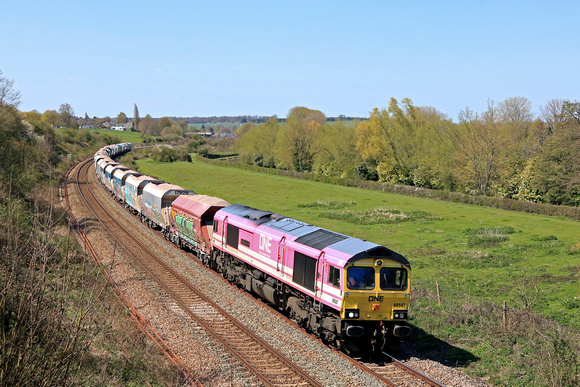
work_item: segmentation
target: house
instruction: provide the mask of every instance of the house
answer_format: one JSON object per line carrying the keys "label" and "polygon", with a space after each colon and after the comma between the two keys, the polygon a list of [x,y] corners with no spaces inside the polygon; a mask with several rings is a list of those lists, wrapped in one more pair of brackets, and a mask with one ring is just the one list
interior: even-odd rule
{"label": "house", "polygon": [[126,122],[128,123],[122,124],[114,124],[110,126],[111,131],[112,130],[121,131],[130,131],[133,127],[133,122],[131,121]]}

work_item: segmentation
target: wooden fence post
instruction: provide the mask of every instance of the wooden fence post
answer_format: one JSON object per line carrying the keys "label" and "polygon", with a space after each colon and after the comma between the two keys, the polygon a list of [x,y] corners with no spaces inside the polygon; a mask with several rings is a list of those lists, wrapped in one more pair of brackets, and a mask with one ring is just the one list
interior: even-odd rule
{"label": "wooden fence post", "polygon": [[436,281],[437,296],[438,302],[439,307],[441,304],[441,299],[440,286],[438,281]]}
{"label": "wooden fence post", "polygon": [[506,331],[507,329],[507,306],[506,301],[503,301],[503,330]]}

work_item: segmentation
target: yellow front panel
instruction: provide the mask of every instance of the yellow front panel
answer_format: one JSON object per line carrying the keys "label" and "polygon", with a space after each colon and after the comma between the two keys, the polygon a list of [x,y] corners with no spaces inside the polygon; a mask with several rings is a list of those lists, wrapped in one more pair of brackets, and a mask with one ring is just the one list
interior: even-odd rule
{"label": "yellow front panel", "polygon": [[347,291],[344,293],[343,310],[341,318],[345,319],[344,312],[345,309],[359,309],[361,320],[392,320],[392,310],[407,310],[409,306],[409,302],[410,298],[408,293],[379,292],[357,291]]}
{"label": "yellow front panel", "polygon": [[396,266],[386,262],[380,266],[376,266],[373,259],[358,261],[354,264],[346,266],[344,274],[347,279],[348,268],[355,267],[373,268],[374,272],[374,286],[366,284],[369,289],[356,290],[348,287],[348,278],[345,285],[341,318],[348,320],[357,320],[345,318],[345,309],[359,309],[359,319],[368,321],[377,320],[393,320],[393,310],[402,311],[409,309],[410,295],[409,276],[407,275],[406,289],[402,291],[382,290],[380,285],[381,281],[380,276],[380,271],[381,267],[386,268],[392,267],[399,268],[402,266],[396,265]]}

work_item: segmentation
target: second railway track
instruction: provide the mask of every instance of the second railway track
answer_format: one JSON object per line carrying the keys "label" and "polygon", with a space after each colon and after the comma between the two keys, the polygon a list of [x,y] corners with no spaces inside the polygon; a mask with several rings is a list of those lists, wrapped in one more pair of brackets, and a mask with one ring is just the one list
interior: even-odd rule
{"label": "second railway track", "polygon": [[94,194],[88,182],[88,175],[92,165],[90,160],[79,169],[77,174],[78,188],[85,201],[95,215],[117,241],[138,264],[157,281],[162,288],[173,297],[182,310],[192,318],[225,347],[234,356],[245,365],[263,383],[270,386],[307,385],[320,386],[318,382],[309,376],[293,363],[246,328],[234,318],[195,288],[168,266],[120,224],[116,220]]}

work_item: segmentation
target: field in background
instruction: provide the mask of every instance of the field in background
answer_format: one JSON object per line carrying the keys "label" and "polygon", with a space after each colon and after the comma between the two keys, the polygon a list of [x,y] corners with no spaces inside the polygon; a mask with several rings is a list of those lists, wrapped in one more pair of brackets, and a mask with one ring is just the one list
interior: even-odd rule
{"label": "field in background", "polygon": [[[232,203],[240,203],[275,212],[342,233],[379,243],[404,254],[412,264],[414,280],[427,286],[434,286],[435,280],[439,280],[444,297],[455,297],[466,292],[473,297],[501,302],[506,301],[513,307],[529,307],[566,325],[580,328],[580,303],[578,291],[580,264],[580,223],[564,218],[558,218],[500,210],[339,186],[208,165],[200,162],[164,164],[146,160],[138,160],[139,171],[201,193],[221,197]],[[536,300],[522,299],[527,287],[534,293],[537,288]]]}
{"label": "field in background", "polygon": [[[529,214],[341,186],[207,164],[199,161],[166,164],[142,159],[137,161],[140,172],[192,189],[198,193],[221,197],[232,203],[240,203],[282,214],[332,230],[382,244],[406,255],[412,266],[412,301],[409,320],[413,334],[409,340],[410,348],[421,357],[459,368],[472,375],[486,378],[494,385],[526,386],[531,385],[576,385],[580,368],[579,346],[580,310],[579,278],[580,272],[580,222],[564,218]],[[504,300],[507,304],[505,323],[502,314]],[[554,320],[573,329],[567,329],[554,325]]]}
{"label": "field in background", "polygon": [[121,139],[121,142],[140,143],[142,142],[141,136],[141,132],[123,131],[117,131],[106,129],[88,129],[90,133],[97,133],[109,135],[116,136]]}

